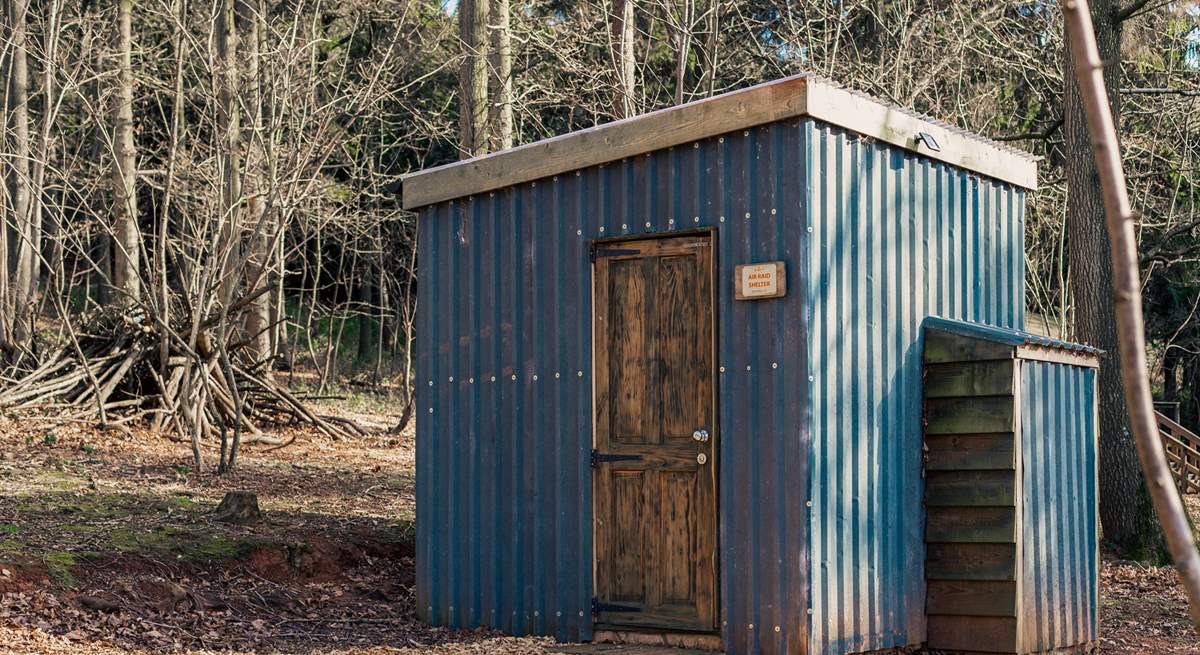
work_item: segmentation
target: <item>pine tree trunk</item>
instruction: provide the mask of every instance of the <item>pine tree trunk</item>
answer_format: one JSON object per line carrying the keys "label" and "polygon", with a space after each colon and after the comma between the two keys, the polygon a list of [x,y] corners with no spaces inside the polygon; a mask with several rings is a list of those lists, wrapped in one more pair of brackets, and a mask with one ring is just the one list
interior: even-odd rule
{"label": "pine tree trunk", "polygon": [[511,148],[513,144],[513,88],[510,17],[510,0],[490,0],[491,10],[490,32],[492,49],[491,78],[490,132],[492,150],[499,150]]}
{"label": "pine tree trunk", "polygon": [[489,15],[489,0],[459,0],[458,11],[462,60],[459,73],[459,100],[460,154],[463,159],[485,154],[488,150],[488,41],[487,26]]}
{"label": "pine tree trunk", "polygon": [[118,54],[119,70],[114,119],[114,139],[115,151],[113,177],[114,223],[113,262],[114,286],[123,295],[122,302],[135,303],[140,302],[141,288],[139,269],[141,240],[139,231],[136,186],[137,169],[133,111],[133,78],[131,58],[132,48],[131,26],[132,0],[118,0]]}
{"label": "pine tree trunk", "polygon": [[632,117],[636,112],[634,97],[636,69],[634,55],[634,0],[613,0],[612,13],[610,18],[611,32],[610,38],[615,79],[615,92],[614,113],[621,118]]}
{"label": "pine tree trunk", "polygon": [[239,43],[236,22],[234,0],[221,0],[220,12],[217,19],[218,93],[218,130],[216,135],[221,184],[220,223],[218,238],[218,256],[224,257],[218,297],[224,307],[229,307],[232,303],[235,291],[239,282],[237,272],[240,268],[241,249],[240,244],[241,161],[240,152],[241,143],[238,62]]}
{"label": "pine tree trunk", "polygon": [[[1069,43],[1063,45],[1065,172],[1068,187],[1066,224],[1068,236],[1069,283],[1074,303],[1075,339],[1105,350],[1099,373],[1100,516],[1105,540],[1130,557],[1157,559],[1165,552],[1129,425],[1121,377],[1118,336],[1113,301],[1113,279],[1102,191],[1090,141],[1084,106],[1076,81]],[[1114,117],[1120,118],[1120,23],[1115,17],[1118,6],[1113,0],[1101,0],[1091,5],[1101,59],[1106,63],[1103,74]]]}

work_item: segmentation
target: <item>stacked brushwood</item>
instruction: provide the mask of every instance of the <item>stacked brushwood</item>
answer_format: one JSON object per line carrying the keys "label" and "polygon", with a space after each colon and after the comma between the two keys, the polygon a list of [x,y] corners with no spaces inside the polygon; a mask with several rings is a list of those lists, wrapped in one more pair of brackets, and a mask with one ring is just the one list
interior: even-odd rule
{"label": "stacked brushwood", "polygon": [[220,437],[223,454],[226,441],[284,443],[262,434],[261,424],[309,424],[331,438],[357,437],[365,432],[349,419],[317,414],[305,405],[305,399],[273,381],[269,361],[256,361],[246,352],[249,341],[217,337],[222,331],[210,326],[168,326],[140,318],[136,312],[109,310],[94,311],[52,340],[43,339],[36,355],[27,354],[20,365],[11,365],[0,377],[0,411],[9,414],[36,412],[41,415],[94,423],[102,427],[122,427],[140,420],[157,429],[166,429],[192,442],[198,451],[199,443]]}

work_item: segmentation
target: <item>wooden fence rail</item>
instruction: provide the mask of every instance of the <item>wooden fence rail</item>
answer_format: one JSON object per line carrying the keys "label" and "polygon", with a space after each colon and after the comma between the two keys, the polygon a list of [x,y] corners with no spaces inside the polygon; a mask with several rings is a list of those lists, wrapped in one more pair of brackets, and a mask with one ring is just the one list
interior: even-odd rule
{"label": "wooden fence rail", "polygon": [[1200,493],[1200,436],[1185,428],[1160,412],[1155,412],[1159,430],[1170,468],[1175,477],[1177,486],[1181,494]]}

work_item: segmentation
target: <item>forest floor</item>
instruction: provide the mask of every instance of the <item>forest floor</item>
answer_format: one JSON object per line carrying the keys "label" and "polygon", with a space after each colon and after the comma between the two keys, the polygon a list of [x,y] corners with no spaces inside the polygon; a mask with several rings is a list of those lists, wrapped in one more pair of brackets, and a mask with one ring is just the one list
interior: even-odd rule
{"label": "forest floor", "polygon": [[[359,400],[323,407],[352,417],[375,436],[338,443],[304,430],[290,447],[273,451],[248,445],[236,475],[225,479],[191,469],[189,446],[143,432],[100,432],[90,427],[0,418],[0,653],[127,655],[176,651],[196,654],[221,652],[365,655],[379,653],[547,653],[556,648],[549,640],[508,638],[484,631],[452,631],[423,625],[414,617],[414,445],[411,433],[391,436],[385,429],[396,420],[384,403]],[[1189,633],[1183,594],[1171,569],[1105,559],[1103,565],[1102,653],[1200,653],[1195,635]],[[225,491],[237,489],[256,491],[265,514],[259,523],[235,525],[214,521],[213,511]],[[1200,498],[1192,497],[1189,505],[1200,519]]]}

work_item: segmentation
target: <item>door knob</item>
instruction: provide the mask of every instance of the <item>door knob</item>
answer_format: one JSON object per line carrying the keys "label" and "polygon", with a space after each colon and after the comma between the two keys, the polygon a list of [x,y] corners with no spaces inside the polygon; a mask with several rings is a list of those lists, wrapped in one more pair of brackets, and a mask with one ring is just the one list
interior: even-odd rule
{"label": "door knob", "polygon": [[710,441],[710,436],[708,431],[702,428],[694,431],[692,435],[693,440],[703,443]]}

